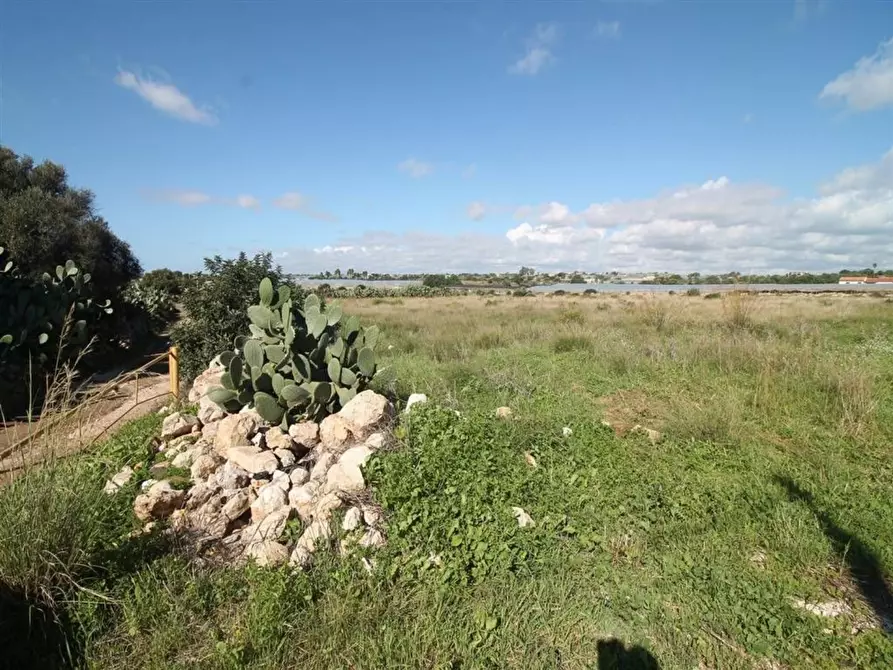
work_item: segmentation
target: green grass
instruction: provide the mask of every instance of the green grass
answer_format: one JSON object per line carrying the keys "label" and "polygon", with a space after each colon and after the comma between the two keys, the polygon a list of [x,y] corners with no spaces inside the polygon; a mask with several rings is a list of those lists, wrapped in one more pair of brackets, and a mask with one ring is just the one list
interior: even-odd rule
{"label": "green grass", "polygon": [[[857,297],[745,297],[747,305],[676,295],[643,304],[635,295],[607,301],[569,298],[407,299],[401,304],[358,301],[345,307],[382,327],[383,386],[399,396],[425,391],[432,402],[414,409],[398,430],[402,449],[375,456],[366,473],[387,516],[388,547],[372,555],[376,568],[368,575],[358,559],[329,556],[310,573],[198,568],[164,545],[135,545],[127,537],[133,522],[118,504],[86,491],[124,463],[149,463],[145,446],[158,425],[154,418],[132,424],[92,455],[67,464],[66,477],[85,493],[82,506],[57,505],[30,516],[11,512],[60,488],[63,478],[35,472],[32,486],[16,484],[0,492],[0,538],[5,540],[38,525],[41,548],[58,541],[83,547],[89,569],[69,569],[79,587],[62,582],[51,609],[59,623],[56,638],[81,666],[100,668],[608,668],[606,640],[614,638],[657,660],[661,668],[872,668],[893,665],[893,640],[879,627],[852,632],[893,610],[885,580],[893,568],[893,466],[888,459],[893,427],[893,318],[885,302]],[[26,562],[30,539],[12,553],[0,542],[0,575],[6,584],[45,584],[46,575]],[[854,612],[832,620],[793,607],[794,599],[848,601]],[[658,444],[626,429],[638,423],[663,432]],[[531,515],[536,525],[520,529],[511,512],[517,505]],[[498,420],[493,411],[504,404],[513,408],[512,420]]]}

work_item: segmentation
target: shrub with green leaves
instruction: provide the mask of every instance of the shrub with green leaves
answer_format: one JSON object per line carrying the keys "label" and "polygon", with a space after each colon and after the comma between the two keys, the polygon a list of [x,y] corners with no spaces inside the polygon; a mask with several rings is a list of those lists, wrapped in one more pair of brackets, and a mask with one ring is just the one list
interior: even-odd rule
{"label": "shrub with green leaves", "polygon": [[0,247],[0,349],[0,405],[7,415],[20,409],[29,396],[36,400],[39,396],[44,375],[75,357],[95,330],[101,317],[112,312],[109,302],[97,303],[91,297],[90,275],[84,273],[70,260],[63,266],[57,266],[53,275],[46,273],[37,281],[20,274],[4,248]]}
{"label": "shrub with green leaves", "polygon": [[123,292],[124,301],[143,313],[148,320],[150,328],[157,332],[167,327],[176,317],[177,312],[174,302],[174,296],[162,287],[146,282],[144,277],[130,283]]}
{"label": "shrub with green leaves", "polygon": [[235,351],[221,352],[219,360],[227,369],[221,376],[221,386],[209,390],[209,398],[233,414],[246,405],[254,407],[265,420],[285,427],[302,416],[316,421],[336,411],[367,387],[377,371],[374,349],[378,338],[378,327],[362,328],[357,317],[346,317],[338,304],[326,308],[315,294],[307,295],[300,308],[293,304],[291,287],[282,284],[276,291],[270,278],[264,278],[259,285],[260,303],[247,308],[250,336],[240,335],[234,339]]}

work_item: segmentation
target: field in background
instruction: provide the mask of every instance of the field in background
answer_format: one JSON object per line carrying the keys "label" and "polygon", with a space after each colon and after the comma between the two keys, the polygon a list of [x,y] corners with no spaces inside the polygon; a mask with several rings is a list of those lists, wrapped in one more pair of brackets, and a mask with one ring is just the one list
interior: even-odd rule
{"label": "field in background", "polygon": [[[388,545],[368,575],[356,559],[329,558],[310,573],[198,570],[173,548],[131,538],[127,497],[75,496],[77,490],[98,491],[109,472],[143,458],[158,419],[144,418],[59,476],[36,480],[69,496],[49,496],[26,478],[0,496],[0,548],[20,531],[20,508],[61,509],[69,516],[16,552],[0,550],[0,575],[51,550],[56,525],[70,543],[89,544],[78,561],[97,565],[64,607],[59,629],[79,663],[101,668],[288,667],[315,668],[608,668],[620,652],[605,643],[615,637],[634,649],[626,661],[652,659],[662,668],[863,668],[893,666],[893,603],[887,578],[893,570],[893,464],[893,306],[884,295],[732,295],[624,295],[348,300],[344,311],[381,327],[382,388],[402,398],[421,391],[432,400],[397,429],[403,449],[374,458],[367,474],[388,515]],[[519,529],[511,508],[523,507],[536,525]],[[830,603],[842,613],[828,618],[807,610]],[[511,420],[494,418],[499,406],[512,408]],[[70,528],[93,530],[87,542]]]}

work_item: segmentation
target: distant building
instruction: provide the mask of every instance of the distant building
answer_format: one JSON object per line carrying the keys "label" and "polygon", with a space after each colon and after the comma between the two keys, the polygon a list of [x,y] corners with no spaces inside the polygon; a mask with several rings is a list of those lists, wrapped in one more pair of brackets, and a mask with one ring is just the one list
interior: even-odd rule
{"label": "distant building", "polygon": [[889,284],[893,284],[893,276],[841,276],[839,279],[839,285],[858,285]]}

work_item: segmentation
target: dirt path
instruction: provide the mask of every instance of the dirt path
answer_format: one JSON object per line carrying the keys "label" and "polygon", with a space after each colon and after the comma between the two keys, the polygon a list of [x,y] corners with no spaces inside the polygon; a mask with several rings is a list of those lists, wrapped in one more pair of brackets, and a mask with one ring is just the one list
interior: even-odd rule
{"label": "dirt path", "polygon": [[[86,448],[96,441],[111,434],[117,426],[156,410],[170,401],[170,380],[168,374],[149,374],[138,379],[118,384],[108,398],[94,404],[79,411],[63,425],[55,427],[14,453],[0,461],[0,482],[14,476],[28,466],[55,457],[66,456]],[[26,422],[13,422],[0,429],[0,452],[28,436],[29,432],[35,430],[36,425],[30,425]]]}

